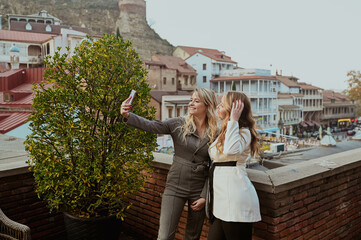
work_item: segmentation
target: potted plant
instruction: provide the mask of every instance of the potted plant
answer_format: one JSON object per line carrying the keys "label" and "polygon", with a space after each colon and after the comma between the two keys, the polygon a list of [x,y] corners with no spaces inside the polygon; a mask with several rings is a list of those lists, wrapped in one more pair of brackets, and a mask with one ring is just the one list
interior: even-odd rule
{"label": "potted plant", "polygon": [[[137,54],[132,48],[131,43],[111,35],[104,35],[96,41],[90,38],[83,40],[72,56],[68,54],[60,55],[59,51],[52,57],[47,57],[45,61],[47,68],[44,77],[44,82],[34,86],[33,114],[29,119],[32,132],[25,141],[26,149],[30,154],[29,164],[34,176],[37,195],[45,201],[51,210],[65,212],[68,220],[71,216],[79,220],[101,219],[105,217],[112,216],[122,220],[125,216],[125,210],[130,206],[127,200],[127,196],[141,189],[145,182],[145,176],[141,172],[149,169],[149,163],[153,158],[152,153],[156,146],[155,135],[125,126],[120,115],[120,105],[128,96],[132,88],[138,92],[133,103],[133,111],[140,116],[154,117],[155,110],[148,106],[150,99],[150,89],[145,80],[146,72]],[[94,225],[99,227],[99,222]]]}

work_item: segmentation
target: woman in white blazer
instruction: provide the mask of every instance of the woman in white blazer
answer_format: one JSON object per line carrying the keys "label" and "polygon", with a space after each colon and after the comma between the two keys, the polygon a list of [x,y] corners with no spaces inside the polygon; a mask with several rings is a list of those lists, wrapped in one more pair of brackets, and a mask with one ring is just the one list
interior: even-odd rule
{"label": "woman in white blazer", "polygon": [[212,161],[209,178],[210,184],[210,190],[208,206],[211,224],[208,236],[208,240],[219,240],[224,239],[229,240],[233,239],[237,240],[252,239],[252,223],[261,220],[260,210],[258,197],[254,187],[248,177],[246,170],[246,162],[250,159],[251,155],[257,154],[259,150],[259,146],[257,134],[255,127],[255,122],[252,115],[250,100],[244,93],[229,91],[223,97],[221,102],[217,107],[218,116],[222,119],[222,124],[220,133],[218,137],[209,147],[209,154]]}

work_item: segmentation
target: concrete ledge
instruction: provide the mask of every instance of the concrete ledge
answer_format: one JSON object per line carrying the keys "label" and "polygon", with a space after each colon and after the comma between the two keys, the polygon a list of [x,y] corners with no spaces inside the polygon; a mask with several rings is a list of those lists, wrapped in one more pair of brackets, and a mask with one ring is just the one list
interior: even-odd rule
{"label": "concrete ledge", "polygon": [[[344,172],[357,167],[361,166],[361,148],[356,149],[319,158],[305,161],[300,163],[297,163],[286,166],[273,169],[262,172],[250,169],[247,169],[250,179],[254,184],[257,190],[273,193],[277,193],[289,190],[318,180]],[[269,178],[268,183],[266,177],[263,175],[267,175]]]}
{"label": "concrete ledge", "polygon": [[[361,148],[360,148],[338,153],[319,158],[276,168],[265,171],[263,171],[252,169],[247,169],[248,176],[257,190],[276,194],[285,191],[331,176],[344,172],[357,167],[361,166]],[[154,167],[169,170],[173,160],[173,156],[171,155],[159,153],[154,153],[154,160],[151,165]]]}

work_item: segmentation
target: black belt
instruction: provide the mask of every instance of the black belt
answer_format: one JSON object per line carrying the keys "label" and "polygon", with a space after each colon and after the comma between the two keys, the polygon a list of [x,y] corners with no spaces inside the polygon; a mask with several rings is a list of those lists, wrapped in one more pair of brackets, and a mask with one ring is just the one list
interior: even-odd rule
{"label": "black belt", "polygon": [[216,166],[219,167],[231,166],[235,166],[237,165],[237,161],[229,161],[227,162],[213,162],[211,165],[209,173],[209,190],[210,194],[209,201],[209,218],[210,222],[213,222],[214,220],[213,209],[214,193],[213,186],[214,170]]}

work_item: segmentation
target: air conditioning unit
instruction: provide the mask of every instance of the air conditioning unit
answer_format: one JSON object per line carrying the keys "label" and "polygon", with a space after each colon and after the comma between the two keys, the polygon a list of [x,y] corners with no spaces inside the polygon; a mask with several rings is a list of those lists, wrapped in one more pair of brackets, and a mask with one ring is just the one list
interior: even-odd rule
{"label": "air conditioning unit", "polygon": [[282,152],[280,151],[285,151],[285,143],[273,143],[275,144],[270,144],[270,151],[273,153]]}

